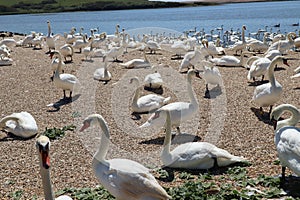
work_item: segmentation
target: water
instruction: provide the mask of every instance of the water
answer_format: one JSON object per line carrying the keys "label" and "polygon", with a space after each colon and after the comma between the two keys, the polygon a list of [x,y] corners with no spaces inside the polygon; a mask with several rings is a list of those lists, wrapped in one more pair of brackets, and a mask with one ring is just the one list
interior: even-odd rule
{"label": "water", "polygon": [[[255,32],[259,29],[265,29],[265,26],[268,26],[268,31],[272,27],[272,32],[279,31],[283,33],[293,31],[298,31],[298,26],[291,25],[299,22],[300,16],[299,7],[300,9],[300,1],[282,1],[280,2],[265,2],[247,3],[227,4],[215,6],[194,7],[182,8],[153,9],[137,10],[107,11],[83,12],[74,12],[37,14],[7,15],[0,16],[0,30],[22,33],[29,33],[32,31],[47,33],[47,20],[51,21],[53,33],[60,33],[69,32],[72,26],[78,28],[83,27],[85,32],[89,34],[91,28],[95,28],[99,27],[100,32],[104,31],[110,34],[115,32],[115,24],[120,24],[121,28],[125,28],[127,30],[145,27],[161,27],[175,30],[181,33],[184,31],[197,27],[197,31],[204,29],[209,34],[210,30],[223,25],[224,30],[236,30],[244,24],[248,27],[246,33]],[[272,26],[278,23],[281,25],[279,29]]]}

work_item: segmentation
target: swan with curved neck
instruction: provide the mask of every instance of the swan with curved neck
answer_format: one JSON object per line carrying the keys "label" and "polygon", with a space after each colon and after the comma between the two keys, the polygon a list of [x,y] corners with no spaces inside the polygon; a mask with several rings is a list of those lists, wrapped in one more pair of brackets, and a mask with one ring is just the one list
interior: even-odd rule
{"label": "swan with curved neck", "polygon": [[65,100],[66,96],[66,91],[70,91],[69,99],[70,98],[72,98],[72,92],[75,85],[75,84],[79,84],[79,81],[75,75],[69,74],[63,73],[65,74],[60,74],[60,73],[62,66],[62,57],[59,51],[54,51],[50,54],[52,58],[55,55],[58,59],[58,65],[56,70],[55,71],[54,76],[54,80],[53,78],[54,83],[58,88],[63,89],[64,97]]}
{"label": "swan with curved neck", "polygon": [[136,58],[128,61],[125,63],[120,63],[120,65],[128,69],[137,68],[146,68],[151,67],[151,65],[146,55],[145,50],[144,48],[143,53],[143,55],[144,59],[140,59]]}
{"label": "swan with curved neck", "polygon": [[242,52],[242,53],[239,60],[237,57],[229,55],[226,55],[219,58],[214,58],[210,59],[211,62],[219,66],[226,66],[239,67],[243,67],[244,65],[244,55],[250,52]]}
{"label": "swan with curved neck", "polygon": [[161,127],[163,126],[165,122],[165,118],[164,114],[159,111],[165,109],[170,110],[171,114],[171,122],[172,126],[176,127],[178,133],[181,133],[179,127],[181,123],[187,120],[192,118],[196,112],[198,112],[199,108],[199,104],[197,99],[194,95],[194,93],[191,82],[192,76],[198,75],[195,70],[191,69],[190,69],[187,74],[187,87],[188,93],[190,100],[190,102],[175,102],[168,104],[164,106],[159,109],[149,117],[149,118],[144,124],[140,126],[140,128],[152,126]]}
{"label": "swan with curved neck", "polygon": [[278,56],[273,59],[268,68],[268,71],[269,83],[264,84],[260,85],[255,88],[253,97],[253,101],[259,105],[261,113],[263,111],[262,107],[266,107],[270,106],[270,110],[269,113],[271,113],[272,107],[276,102],[280,100],[282,92],[282,87],[280,83],[276,80],[274,73],[274,69],[276,64],[282,63],[289,66],[287,62],[287,59],[282,56]]}
{"label": "swan with curved neck", "polygon": [[38,128],[36,122],[34,118],[30,113],[26,112],[22,112],[18,113],[14,113],[5,117],[0,120],[0,129],[3,129],[10,133],[19,137],[25,138],[29,138],[32,137],[37,134],[38,130]]}
{"label": "swan with curved neck", "polygon": [[108,71],[107,66],[107,62],[105,59],[104,63],[104,67],[102,68],[100,68],[96,69],[93,76],[95,80],[104,81],[105,84],[107,84],[109,80],[110,82],[111,78],[112,77],[110,72]]}
{"label": "swan with curved neck", "polygon": [[[38,137],[36,141],[36,147],[38,152],[40,164],[40,173],[41,175],[44,192],[45,200],[54,200],[54,195],[53,193],[51,180],[50,173],[50,141],[48,137],[41,135],[43,136]],[[55,198],[55,200],[72,200],[72,198],[66,195],[62,195],[62,196]]]}
{"label": "swan with curved neck", "polygon": [[97,114],[90,115],[84,120],[83,125],[80,131],[82,131],[89,127],[93,124],[100,126],[102,135],[101,140],[100,146],[99,148],[93,157],[92,167],[96,176],[101,184],[117,199],[129,199],[133,200],[148,199],[157,199],[166,200],[171,198],[163,188],[159,184],[156,180],[154,176],[150,173],[148,168],[145,167],[139,163],[128,159],[114,159],[108,160],[105,158],[108,151],[110,140],[110,135],[109,128],[107,123],[101,115]]}
{"label": "swan with curved neck", "polygon": [[235,156],[231,154],[227,151],[219,148],[212,144],[205,142],[190,142],[182,144],[178,146],[170,152],[171,142],[171,119],[169,110],[165,109],[160,111],[166,113],[166,122],[165,126],[166,130],[166,134],[163,145],[163,149],[161,153],[161,159],[164,165],[170,167],[174,168],[195,169],[211,169],[209,168],[220,166],[220,167],[229,165],[234,163],[241,162],[246,162],[246,160],[242,157]]}
{"label": "swan with curved neck", "polygon": [[[154,94],[150,94],[140,97],[140,90],[138,87],[135,91],[131,106],[132,106],[132,111],[138,113],[140,113],[152,111],[157,109],[168,103],[169,99],[170,101],[170,97],[169,97],[166,98],[159,95]],[[131,85],[133,83],[138,86],[139,86],[139,81],[138,77],[134,77],[130,79],[130,80]]]}
{"label": "swan with curved neck", "polygon": [[[300,111],[294,106],[290,104],[281,104],[275,108],[270,115],[270,119],[274,124],[275,135],[274,140],[276,147],[279,159],[282,166],[282,180],[285,181],[285,172],[287,166],[290,169],[296,174],[300,177],[300,128],[294,127],[300,120]],[[278,120],[284,112],[288,112],[292,115],[290,118],[278,121]]]}

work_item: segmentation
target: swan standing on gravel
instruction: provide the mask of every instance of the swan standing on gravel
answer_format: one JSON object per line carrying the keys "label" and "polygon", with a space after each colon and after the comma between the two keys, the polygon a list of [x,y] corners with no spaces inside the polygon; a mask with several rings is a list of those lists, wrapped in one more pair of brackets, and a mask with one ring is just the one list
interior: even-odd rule
{"label": "swan standing on gravel", "polygon": [[144,48],[143,53],[144,59],[138,59],[136,58],[126,62],[127,63],[120,63],[120,65],[128,69],[137,68],[146,68],[151,67],[151,65],[146,55],[145,50]]}
{"label": "swan standing on gravel", "polygon": [[47,23],[48,29],[48,34],[46,38],[46,43],[49,49],[49,53],[52,51],[50,50],[55,50],[55,41],[53,36],[52,35],[50,22],[48,19]]}
{"label": "swan standing on gravel", "polygon": [[204,65],[204,69],[203,73],[199,74],[200,78],[203,78],[205,80],[206,84],[206,90],[205,94],[209,92],[208,85],[208,84],[217,85],[218,88],[222,82],[222,77],[220,72],[217,66],[214,66],[212,63],[204,61],[202,62],[206,65]]}
{"label": "swan standing on gravel", "polygon": [[255,77],[262,77],[261,82],[264,80],[265,73],[268,71],[268,67],[270,66],[271,60],[267,59],[269,58],[261,57],[262,58],[258,58],[251,64],[250,69],[247,76],[248,80],[254,79],[252,80],[255,81]]}
{"label": "swan standing on gravel", "polygon": [[282,63],[289,66],[287,62],[287,59],[282,56],[278,56],[273,59],[268,68],[268,73],[269,81],[271,82],[257,86],[254,91],[253,100],[255,103],[259,105],[261,113],[263,111],[261,107],[265,107],[270,106],[270,110],[269,113],[271,113],[272,107],[276,102],[280,100],[282,92],[283,92],[281,84],[275,79],[274,72],[275,65],[279,63]]}
{"label": "swan standing on gravel", "polygon": [[275,50],[279,50],[281,54],[287,53],[285,52],[287,51],[294,47],[294,38],[298,37],[297,36],[296,33],[292,32],[291,32],[287,34],[287,39],[285,40],[280,40],[274,43],[269,47],[268,51]]}
{"label": "swan standing on gravel", "polygon": [[96,69],[93,76],[95,80],[104,81],[105,83],[106,84],[109,80],[110,82],[112,75],[111,77],[111,73],[107,70],[107,62],[105,59],[104,63],[104,67],[102,68],[100,68]]}
{"label": "swan standing on gravel", "polygon": [[37,134],[38,130],[38,128],[36,122],[34,118],[30,113],[26,112],[22,112],[18,113],[14,113],[5,117],[0,120],[0,129],[2,129],[19,137],[25,138],[29,138]]}
{"label": "swan standing on gravel", "polygon": [[229,48],[230,50],[235,51],[236,56],[237,54],[238,53],[236,52],[241,51],[241,53],[242,53],[246,46],[245,35],[246,26],[244,24],[242,27],[242,40],[235,43],[234,44],[231,48]]}
{"label": "swan standing on gravel", "polygon": [[132,200],[149,199],[157,199],[166,200],[171,198],[163,188],[159,184],[156,180],[154,176],[150,173],[148,168],[145,167],[137,162],[127,159],[114,159],[108,160],[105,158],[109,147],[110,139],[110,134],[109,129],[107,123],[101,115],[97,114],[92,114],[87,117],[84,121],[80,131],[82,131],[94,124],[99,125],[102,131],[101,134],[102,134],[100,146],[93,158],[92,163],[92,167],[97,178],[101,184],[105,188],[117,199],[128,199]]}
{"label": "swan standing on gravel", "polygon": [[[300,121],[300,111],[294,106],[290,104],[282,104],[274,108],[270,116],[271,121],[273,121],[274,125],[275,135],[274,140],[276,147],[279,159],[282,166],[282,178],[285,182],[285,171],[286,167],[292,170],[296,175],[300,176],[300,129],[294,126]],[[283,120],[277,121],[285,111],[291,113],[291,117]]]}
{"label": "swan standing on gravel", "polygon": [[87,47],[89,44],[89,42],[85,39],[87,39],[87,35],[85,34],[81,36],[82,38],[83,39],[78,39],[73,43],[72,47],[75,49],[79,49],[79,52],[77,53],[81,53],[83,48]]}
{"label": "swan standing on gravel", "polygon": [[[39,157],[40,165],[40,172],[42,180],[43,188],[44,192],[45,200],[54,200],[54,194],[53,193],[51,180],[50,173],[50,141],[48,137],[44,136],[41,136],[37,138],[35,147],[36,146]],[[63,195],[56,198],[55,199],[56,200],[72,200],[72,198],[66,195]]]}
{"label": "swan standing on gravel", "polygon": [[192,118],[196,112],[198,112],[199,108],[198,99],[194,96],[193,92],[194,93],[191,82],[192,76],[198,75],[195,70],[191,69],[190,69],[187,74],[187,88],[189,96],[191,102],[175,102],[168,104],[164,106],[159,109],[149,117],[149,118],[144,124],[139,127],[141,128],[150,126],[154,126],[161,127],[163,126],[165,122],[165,118],[164,113],[161,114],[160,110],[164,110],[166,109],[170,110],[171,114],[171,118],[172,126],[176,127],[179,134],[181,133],[179,127],[181,123],[187,120]]}
{"label": "swan standing on gravel", "polygon": [[[66,62],[71,62],[73,61],[73,58],[74,50],[72,46],[73,45],[68,44],[64,44],[66,45],[61,46],[59,51],[60,51],[61,54],[64,58]],[[70,59],[71,60],[67,61],[67,57],[70,57]]]}
{"label": "swan standing on gravel", "polygon": [[169,110],[166,109],[159,112],[165,112],[166,120],[165,129],[166,127],[166,134],[163,145],[163,149],[160,156],[162,161],[164,165],[173,168],[196,169],[209,169],[213,167],[221,167],[229,165],[234,163],[241,162],[246,162],[246,160],[242,157],[235,156],[231,154],[227,151],[219,148],[212,144],[205,142],[190,142],[182,144],[178,146],[170,152],[171,142],[171,119]]}
{"label": "swan standing on gravel", "polygon": [[[154,94],[150,94],[140,97],[140,90],[141,89],[137,88],[134,95],[131,106],[132,106],[132,110],[134,113],[138,113],[149,112],[157,109],[168,103],[168,102],[171,98],[172,97],[168,97],[166,98],[162,96]],[[130,84],[134,83],[135,84],[138,86],[139,86],[139,81],[138,77],[134,77],[130,79]]]}
{"label": "swan standing on gravel", "polygon": [[182,69],[190,69],[191,66],[193,69],[196,64],[207,56],[208,56],[208,52],[203,48],[198,48],[200,47],[196,46],[195,50],[191,52],[188,52],[185,54],[178,71],[181,72],[184,70]]}
{"label": "swan standing on gravel", "polygon": [[65,74],[60,74],[60,73],[62,66],[62,57],[59,51],[54,51],[50,53],[51,57],[55,55],[58,59],[59,60],[57,69],[56,70],[54,76],[54,84],[55,84],[57,88],[63,89],[64,97],[65,100],[66,96],[66,91],[70,91],[69,99],[70,98],[72,98],[72,94],[73,88],[75,85],[75,84],[79,84],[79,81],[75,75],[69,74],[63,73]]}

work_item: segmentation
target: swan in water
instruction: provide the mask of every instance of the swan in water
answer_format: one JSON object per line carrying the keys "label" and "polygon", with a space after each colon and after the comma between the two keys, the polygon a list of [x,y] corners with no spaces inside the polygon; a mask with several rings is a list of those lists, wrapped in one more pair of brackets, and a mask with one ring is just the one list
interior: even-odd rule
{"label": "swan in water", "polygon": [[72,98],[72,94],[73,88],[75,84],[79,84],[79,81],[75,75],[69,74],[63,73],[65,74],[60,74],[60,73],[62,66],[62,57],[59,51],[54,51],[50,53],[51,57],[55,55],[58,59],[59,60],[57,69],[56,70],[54,76],[54,83],[58,88],[63,89],[64,97],[65,100],[66,96],[66,91],[70,91],[69,99],[70,98]]}
{"label": "swan in water", "polygon": [[36,122],[34,118],[30,113],[26,112],[21,112],[17,113],[14,113],[5,117],[0,120],[0,129],[2,129],[19,137],[25,138],[29,138],[37,134],[38,130],[38,128]]}
{"label": "swan in water", "polygon": [[139,163],[128,159],[114,159],[108,160],[105,158],[109,147],[110,139],[110,135],[109,128],[107,123],[101,115],[97,114],[92,114],[87,117],[84,121],[80,131],[82,131],[94,124],[99,125],[102,131],[101,143],[99,148],[93,157],[92,163],[92,167],[97,178],[102,185],[117,199],[128,199],[132,200],[147,199],[157,199],[166,200],[171,198],[163,188],[159,184],[156,180],[154,176],[150,173],[148,168],[145,167]]}
{"label": "swan in water", "polygon": [[160,110],[168,109],[171,113],[171,116],[172,126],[176,127],[178,133],[181,134],[180,129],[179,127],[181,123],[187,120],[192,118],[196,112],[198,112],[199,108],[198,99],[194,96],[193,92],[194,93],[191,82],[192,76],[199,75],[197,74],[199,73],[192,69],[190,69],[187,74],[187,88],[189,96],[191,102],[175,102],[168,104],[164,106],[159,109],[149,117],[149,118],[144,124],[140,126],[140,128],[152,126],[162,127],[164,125],[165,121],[165,116],[161,114]]}
{"label": "swan in water", "polygon": [[227,166],[234,163],[241,162],[246,162],[246,160],[242,157],[235,156],[231,154],[227,151],[223,149],[219,148],[212,144],[205,142],[190,142],[182,144],[178,146],[170,152],[171,142],[171,119],[169,110],[166,109],[159,112],[165,112],[166,120],[165,126],[166,130],[166,133],[161,154],[161,159],[164,165],[173,168],[196,169],[209,169],[213,167],[220,167]]}
{"label": "swan in water", "polygon": [[[53,193],[51,180],[50,173],[50,141],[48,137],[42,135],[37,138],[36,143],[35,145],[37,150],[40,164],[40,172],[42,180],[43,187],[45,199],[48,200],[54,200],[54,194]],[[66,195],[63,195],[56,198],[55,199],[56,200],[72,200],[72,198]]]}
{"label": "swan in water", "polygon": [[[282,104],[274,108],[270,116],[271,120],[274,124],[275,135],[274,140],[276,147],[278,155],[282,168],[282,180],[285,181],[285,171],[286,167],[292,170],[296,175],[300,176],[300,128],[295,127],[300,120],[300,111],[294,106],[290,104]],[[290,118],[278,121],[281,115],[286,112],[292,113]]]}
{"label": "swan in water", "polygon": [[55,40],[53,36],[52,35],[50,22],[48,19],[47,23],[48,29],[48,34],[46,38],[46,43],[49,49],[49,52],[51,52],[51,50],[55,50]]}
{"label": "swan in water", "polygon": [[146,68],[151,67],[151,65],[146,55],[145,50],[144,48],[143,53],[144,59],[138,59],[136,58],[126,62],[127,63],[120,63],[120,65],[128,69],[137,68]]}
{"label": "swan in water", "polygon": [[96,69],[93,76],[95,80],[104,81],[105,83],[106,84],[109,80],[110,82],[112,75],[111,77],[111,73],[107,70],[107,62],[105,59],[104,63],[104,67],[102,68],[100,68]]}
{"label": "swan in water", "polygon": [[287,62],[287,59],[282,56],[278,56],[273,59],[268,68],[268,73],[269,81],[271,82],[260,85],[255,88],[253,97],[253,101],[259,105],[261,113],[263,111],[261,107],[265,107],[270,106],[270,110],[269,113],[271,113],[272,108],[273,104],[280,100],[282,92],[282,87],[280,83],[275,79],[274,72],[275,65],[279,63],[282,63],[289,66]]}
{"label": "swan in water", "polygon": [[[140,97],[140,89],[138,88],[135,91],[131,106],[132,106],[132,111],[135,113],[140,113],[149,112],[157,109],[168,103],[168,102],[171,98],[172,97],[168,97],[166,98],[162,96],[155,94],[150,94]],[[139,81],[138,77],[134,77],[130,79],[130,84],[135,84],[138,86],[139,86]]]}

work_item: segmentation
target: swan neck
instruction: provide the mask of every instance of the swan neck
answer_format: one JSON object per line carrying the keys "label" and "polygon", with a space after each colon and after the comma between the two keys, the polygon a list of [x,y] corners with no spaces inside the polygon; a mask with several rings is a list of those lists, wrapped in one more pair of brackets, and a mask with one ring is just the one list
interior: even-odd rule
{"label": "swan neck", "polygon": [[269,69],[268,67],[268,72],[269,80],[271,84],[271,85],[275,85],[276,80],[275,77],[274,72],[275,66],[277,62],[278,61],[274,60],[270,63]]}
{"label": "swan neck", "polygon": [[48,37],[52,36],[51,35],[51,27],[49,22],[48,24]]}
{"label": "swan neck", "polygon": [[243,27],[242,29],[242,42],[244,45],[245,41],[245,31]]}
{"label": "swan neck", "polygon": [[134,78],[133,80],[137,86],[137,87],[134,94],[133,100],[133,104],[136,105],[137,105],[138,98],[140,97],[139,90],[138,85],[139,87],[139,81],[138,80]]}
{"label": "swan neck", "polygon": [[194,92],[192,86],[192,73],[188,73],[187,78],[187,88],[190,100],[191,100],[192,105],[196,105],[197,107],[198,103],[198,102],[195,96],[194,97]]}
{"label": "swan neck", "polygon": [[55,54],[57,55],[58,60],[58,64],[57,68],[55,72],[55,76],[59,76],[60,74],[60,73],[62,66],[62,58],[60,53]]}
{"label": "swan neck", "polygon": [[105,157],[108,151],[109,144],[110,140],[110,135],[108,126],[106,122],[102,117],[98,117],[97,119],[96,117],[98,124],[99,122],[100,127],[102,131],[102,135],[99,149],[97,151],[94,156],[94,160],[95,159],[101,162],[105,162]]}
{"label": "swan neck", "polygon": [[7,116],[7,117],[2,118],[0,122],[0,128],[2,128],[6,126],[6,122],[10,120],[12,120],[17,122],[17,120],[19,124],[22,124],[23,120],[20,118],[15,117],[11,116]]}
{"label": "swan neck", "polygon": [[287,118],[288,119],[281,120],[277,122],[277,130],[284,126],[295,126],[300,120],[300,111],[297,109],[293,107],[287,106],[288,107],[284,107],[280,108],[278,112],[279,112],[279,118],[283,113],[283,112],[287,111],[291,113],[291,117]]}
{"label": "swan neck", "polygon": [[107,66],[107,62],[105,60],[104,71],[104,77],[108,77],[109,76],[108,73]]}
{"label": "swan neck", "polygon": [[165,157],[169,155],[170,155],[171,139],[171,126],[170,111],[166,111],[166,123],[165,121],[166,134],[164,140],[162,154],[163,157]]}
{"label": "swan neck", "polygon": [[42,182],[44,191],[45,200],[54,200],[54,196],[52,188],[52,185],[50,177],[50,171],[49,169],[45,169],[45,168],[41,166],[41,163],[40,166],[40,173],[42,178]]}

